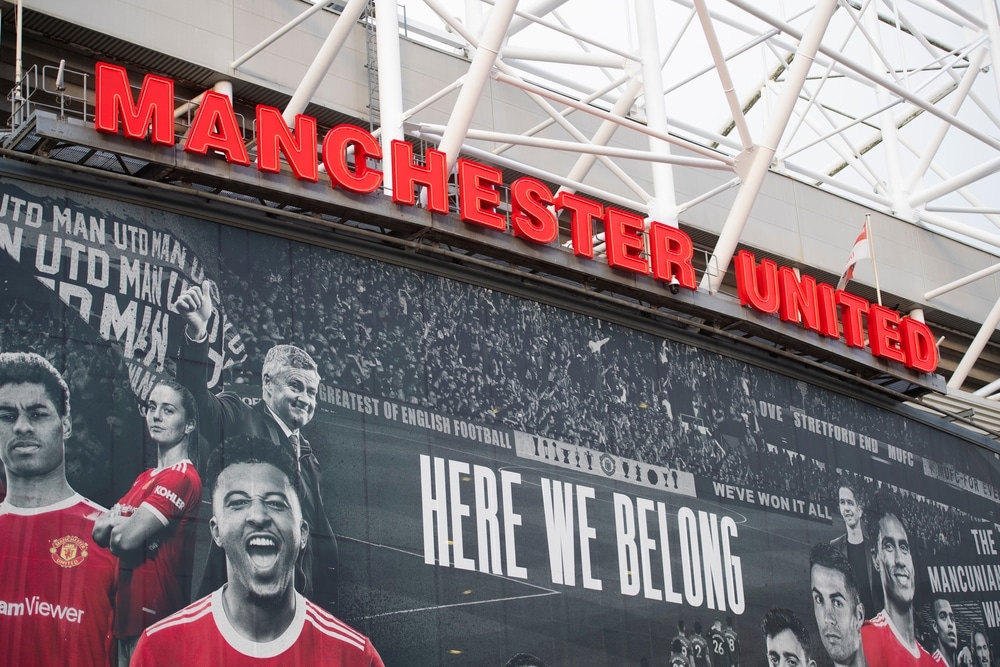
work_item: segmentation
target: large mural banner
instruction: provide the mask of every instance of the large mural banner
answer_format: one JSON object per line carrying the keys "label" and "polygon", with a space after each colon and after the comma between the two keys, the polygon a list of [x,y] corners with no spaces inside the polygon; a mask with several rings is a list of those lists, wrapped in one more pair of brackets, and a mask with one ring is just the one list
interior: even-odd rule
{"label": "large mural banner", "polygon": [[0,663],[7,665],[673,665],[993,665],[1000,646],[1000,462],[992,450],[895,410],[785,376],[729,356],[477,285],[118,200],[8,177],[0,180],[0,454],[4,469],[0,529]]}

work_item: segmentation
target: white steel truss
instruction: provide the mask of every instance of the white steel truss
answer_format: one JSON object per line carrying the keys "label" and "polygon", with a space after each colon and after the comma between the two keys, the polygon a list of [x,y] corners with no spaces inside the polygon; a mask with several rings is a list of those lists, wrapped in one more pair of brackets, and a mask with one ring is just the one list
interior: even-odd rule
{"label": "white steel truss", "polygon": [[[303,110],[344,43],[348,29],[373,2],[378,40],[379,137],[384,144],[407,135],[436,144],[452,166],[462,153],[645,213],[648,217],[674,225],[685,211],[736,187],[736,196],[700,285],[702,290],[718,291],[768,170],[788,175],[928,229],[969,238],[1000,254],[1000,31],[996,0],[628,0],[408,0],[403,10],[398,0],[351,0],[335,4],[320,0],[292,23],[232,63],[235,69],[322,7],[331,6],[342,14],[286,110],[287,120]],[[468,70],[431,97],[403,109],[399,36],[402,31],[464,56]],[[491,128],[473,128],[473,117],[486,86],[505,86],[522,94],[549,119],[533,127],[519,127],[499,115]],[[730,171],[725,183],[681,197],[675,189],[674,168]],[[999,304],[948,385],[957,390],[1000,319]],[[571,167],[557,173],[535,158],[540,150],[576,155]],[[981,271],[924,295],[929,300],[991,272]],[[453,104],[446,124],[425,111],[444,100]],[[627,149],[615,140],[632,135]]]}

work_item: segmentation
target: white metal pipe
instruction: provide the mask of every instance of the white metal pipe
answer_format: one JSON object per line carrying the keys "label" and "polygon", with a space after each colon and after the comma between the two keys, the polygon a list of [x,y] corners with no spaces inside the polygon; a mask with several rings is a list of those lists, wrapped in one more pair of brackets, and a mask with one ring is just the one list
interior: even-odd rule
{"label": "white metal pipe", "polygon": [[727,182],[686,202],[682,203],[677,206],[678,214],[682,213],[687,210],[715,196],[738,186],[741,182],[739,178],[735,178]]}
{"label": "white metal pipe", "polygon": [[[583,153],[643,161],[652,163],[677,164],[686,167],[729,171],[729,167],[715,160],[677,156],[666,153],[630,149],[536,137],[526,137],[522,135],[485,130],[469,129],[466,134],[466,138],[471,140],[505,142],[531,147],[559,150],[575,153]],[[421,133],[443,134],[447,127],[433,124],[420,124]]]}
{"label": "white metal pipe", "polygon": [[942,286],[926,292],[924,296],[925,300],[930,300],[944,294],[969,284],[989,275],[1000,272],[1000,263],[998,263]]}
{"label": "white metal pipe", "polygon": [[518,0],[500,0],[490,13],[485,26],[483,36],[478,45],[467,75],[465,83],[460,91],[448,123],[448,128],[443,135],[439,149],[446,154],[449,173],[456,164],[465,135],[471,125],[474,112],[484,90],[513,16]]}
{"label": "white metal pipe", "polygon": [[982,30],[986,28],[986,22],[979,16],[951,0],[936,0],[942,5],[947,8],[978,29]]}
{"label": "white metal pipe", "polygon": [[[847,148],[831,140],[827,145],[839,155],[842,161],[853,167],[855,172],[862,178],[874,189],[878,188],[880,184],[878,179],[861,155],[861,151],[844,136],[838,136],[847,147]],[[820,128],[818,123],[814,121],[803,113],[802,117],[806,125],[816,133],[820,134]],[[824,109],[820,112],[829,120]],[[796,109],[796,114],[800,113]]]}
{"label": "white metal pipe", "polygon": [[379,101],[379,113],[381,134],[379,138],[382,150],[383,193],[391,195],[393,186],[392,179],[392,141],[404,139],[403,122],[403,107],[398,12],[396,0],[375,0],[376,39]]}
{"label": "white metal pipe", "polygon": [[620,69],[624,69],[628,60],[617,55],[601,53],[560,51],[527,47],[509,46],[503,47],[503,58],[508,61],[513,60],[521,60],[599,67],[604,67]]}
{"label": "white metal pipe", "polygon": [[[990,209],[983,206],[982,202],[969,188],[960,188],[955,192],[962,197],[972,206],[971,210],[960,207],[934,206],[924,206],[925,211],[937,213],[979,213],[996,226],[1000,228],[1000,209]],[[930,168],[943,180],[950,179],[953,175],[935,162],[931,162]],[[919,150],[901,133],[900,138],[902,144],[908,148],[915,155],[919,155]]]}
{"label": "white metal pipe", "polygon": [[[1000,249],[1000,235],[995,233],[987,232],[972,226],[958,222],[937,214],[925,210],[918,212],[919,220],[925,223],[933,225],[949,231],[969,237],[991,246],[995,249]],[[991,252],[996,255],[996,250]]]}
{"label": "white metal pipe", "polygon": [[483,10],[482,3],[477,0],[465,0],[464,6],[465,10],[465,23],[472,35],[478,38],[481,34],[483,23]]}
{"label": "white metal pipe", "polygon": [[[535,165],[514,160],[501,156],[496,156],[487,151],[466,145],[461,150],[471,157],[480,159],[487,163],[514,170],[527,175],[549,181],[577,192],[581,192],[629,210],[640,211],[645,210],[645,203],[631,199],[626,198],[614,193],[594,187],[584,183],[570,181],[563,177],[540,168]],[[440,141],[441,135],[430,132],[420,132],[418,136],[431,141]]]}
{"label": "white metal pipe", "polygon": [[[634,0],[637,28],[641,57],[643,88],[646,107],[647,125],[662,134],[669,134],[670,128],[667,120],[663,86],[663,78],[654,5],[654,0]],[[651,204],[649,216],[672,226],[677,226],[676,197],[672,167],[663,163],[652,163],[651,168],[654,200]],[[650,152],[670,154],[670,144],[652,135],[648,140]]]}
{"label": "white metal pipe", "polygon": [[[525,9],[525,13],[536,16],[543,16],[552,12],[567,2],[567,0],[538,0]],[[521,17],[517,17],[512,20],[507,32],[508,36],[513,36],[532,24],[532,20]]]}
{"label": "white metal pipe", "polygon": [[284,25],[230,64],[232,69],[238,69],[241,65],[291,30],[313,15],[325,9],[333,0],[328,0],[324,1],[320,0]]}
{"label": "white metal pipe", "polygon": [[[515,12],[515,17],[512,24],[520,19],[524,19],[552,31],[567,35],[579,43],[590,45],[608,53],[613,53],[627,59],[634,59],[634,55],[628,51],[607,43],[603,43],[568,27],[563,24],[547,20],[543,17],[518,8]],[[482,0],[486,4],[494,5],[494,0]],[[509,28],[508,37],[513,34]],[[478,0],[468,0],[474,3]]]}
{"label": "white metal pipe", "polygon": [[[905,203],[905,195],[902,189],[902,172],[896,123],[891,109],[886,108],[880,115],[880,127],[887,171],[887,183],[889,195],[893,202],[893,209],[905,218],[908,213],[908,208]],[[879,21],[874,3],[868,3],[862,18],[868,34],[870,63],[873,69],[881,68],[881,74],[895,77],[895,73],[882,54],[882,47],[879,29]],[[884,108],[890,100],[888,92],[884,87],[878,86],[875,90],[876,103]]]}
{"label": "white metal pipe", "polygon": [[993,307],[947,383],[949,389],[959,389],[967,378],[993,333],[1000,322],[1000,298]]}
{"label": "white metal pipe", "polygon": [[[838,72],[873,87],[881,86],[912,104],[937,117],[944,119],[960,130],[993,148],[1000,150],[1000,140],[947,113],[902,87],[879,76],[874,72],[835,50],[819,45],[818,52],[839,64]],[[790,25],[766,13],[759,7],[748,0],[728,0],[729,3],[794,37],[800,37],[802,33]],[[815,61],[821,64],[820,58]]]}
{"label": "white metal pipe", "polygon": [[915,207],[933,200],[992,174],[1000,168],[1000,157],[997,157],[945,180],[911,196],[908,204]]}
{"label": "white metal pipe", "polygon": [[[610,112],[616,115],[624,116],[634,103],[642,87],[641,78],[637,77],[630,81],[624,92]],[[589,172],[595,161],[594,155],[581,154],[567,175],[571,180],[582,181]],[[591,139],[590,143],[597,146],[606,146],[619,126],[608,120],[604,120]]]}
{"label": "white metal pipe", "polygon": [[303,112],[315,93],[337,55],[349,36],[355,22],[359,19],[367,4],[367,0],[348,0],[347,4],[299,84],[283,113],[284,120],[290,127],[294,125],[295,116]]}
{"label": "white metal pipe", "polygon": [[953,13],[945,12],[941,8],[945,3],[938,4],[934,2],[927,2],[923,0],[910,0],[912,4],[952,24],[962,28],[977,29],[981,29],[983,26],[977,26],[975,22],[971,21],[963,20],[961,16]]}
{"label": "white metal pipe", "polygon": [[734,161],[732,157],[678,137],[657,131],[645,124],[635,122],[627,118],[618,117],[602,109],[576,101],[530,83],[498,72],[495,76],[497,80],[515,87],[534,92],[542,96],[573,107],[588,114],[615,122],[622,126],[649,136],[653,136],[672,144],[712,159],[718,160],[731,166]]}
{"label": "white metal pipe", "polygon": [[[548,114],[552,119],[581,144],[597,144],[597,142],[591,141],[578,129],[571,123],[546,99],[533,93],[525,91],[526,95]],[[652,197],[629,175],[619,166],[606,155],[594,155],[582,154],[578,161],[599,159],[603,165],[625,185],[644,201],[649,201]],[[576,176],[571,172],[568,177],[574,180],[583,180],[586,171]],[[509,69],[501,64],[501,70],[511,73]],[[515,144],[504,142],[503,146],[510,147]],[[528,136],[523,134],[517,136]]]}
{"label": "white metal pipe", "polygon": [[987,397],[991,400],[997,400],[992,394],[1000,388],[1000,379],[997,379],[985,386],[973,392],[973,396]]}
{"label": "white metal pipe", "polygon": [[[921,150],[918,155],[918,163],[913,169],[904,186],[904,191],[909,192],[916,186],[927,170],[941,146],[951,125],[943,121],[939,121],[939,125],[926,145]],[[972,56],[969,67],[950,101],[948,113],[957,114],[965,101],[970,90],[978,75],[986,54],[985,50],[978,50]]]}
{"label": "white metal pipe", "polygon": [[731,114],[742,143],[744,149],[750,148],[753,144],[752,138],[743,113],[742,106],[736,95],[734,85],[714,27],[714,23],[708,14],[705,0],[694,0],[698,15],[719,77],[722,85],[724,94],[730,109]]}
{"label": "white metal pipe", "polygon": [[[22,44],[23,38],[23,7],[22,0],[17,0],[15,16],[16,29],[15,36],[15,101],[19,103],[22,99],[22,84],[21,80],[23,75]],[[23,114],[22,108],[18,104],[18,122]]]}
{"label": "white metal pipe", "polygon": [[864,200],[872,201],[882,205],[888,209],[891,207],[891,200],[887,197],[871,190],[865,190],[849,183],[842,179],[838,180],[825,173],[821,173],[798,164],[792,163],[786,163],[786,168],[790,171],[831,187],[832,188],[839,189],[856,196]]}
{"label": "white metal pipe", "polygon": [[713,294],[719,290],[738,243],[784,130],[789,120],[823,36],[837,6],[837,0],[819,0],[806,28],[789,70],[775,109],[766,128],[760,145],[755,147],[751,165],[738,192],[722,229],[710,262],[718,268],[714,275],[706,271],[702,279],[701,287]]}

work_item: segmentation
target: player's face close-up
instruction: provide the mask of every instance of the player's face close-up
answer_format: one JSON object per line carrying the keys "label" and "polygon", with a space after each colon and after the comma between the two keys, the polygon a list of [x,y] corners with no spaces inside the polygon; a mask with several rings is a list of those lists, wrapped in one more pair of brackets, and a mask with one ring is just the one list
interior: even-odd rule
{"label": "player's face close-up", "polygon": [[913,561],[906,532],[899,520],[894,515],[886,515],[879,522],[878,540],[876,565],[878,566],[886,596],[904,605],[912,603],[914,594]]}
{"label": "player's face close-up", "polygon": [[773,636],[767,636],[766,641],[768,664],[772,667],[804,667],[813,664],[807,657],[801,643],[792,631],[785,629]]}
{"label": "player's face close-up", "polygon": [[817,565],[812,568],[811,574],[813,605],[818,630],[824,647],[833,661],[839,664],[845,664],[855,656],[860,646],[861,637],[860,630],[864,617],[863,611],[855,596],[848,591],[845,577],[841,571]]}
{"label": "player's face close-up", "polygon": [[294,368],[289,368],[280,371],[273,376],[268,375],[264,378],[263,397],[269,408],[292,430],[305,426],[312,418],[315,410],[318,387],[320,378],[316,371]]}
{"label": "player's face close-up", "polygon": [[990,667],[990,659],[991,661],[990,650],[988,640],[982,633],[976,632],[974,638],[974,646],[975,656],[979,667]]}
{"label": "player's face close-up", "polygon": [[213,496],[213,517],[210,524],[213,538],[226,554],[230,585],[243,587],[251,599],[272,600],[288,593],[293,585],[295,562],[308,537],[308,528],[303,520],[297,496],[286,475],[272,465],[264,463],[238,463],[225,468],[220,475]]}
{"label": "player's face close-up", "polygon": [[195,428],[193,422],[189,422],[182,406],[180,393],[170,387],[163,385],[157,385],[150,393],[146,406],[146,424],[151,440],[160,445],[173,445],[178,443]]}
{"label": "player's face close-up", "polygon": [[941,645],[953,650],[957,649],[958,644],[957,631],[953,612],[949,601],[945,600],[936,600],[933,605],[933,619],[938,641]]}
{"label": "player's face close-up", "polygon": [[847,527],[853,529],[857,526],[861,516],[861,511],[851,490],[847,488],[840,488],[838,496],[839,498],[839,509]]}
{"label": "player's face close-up", "polygon": [[60,415],[55,405],[41,384],[33,383],[16,383],[0,386],[0,457],[9,475],[28,477],[44,475],[58,468],[64,462],[64,439],[70,435],[70,419]]}

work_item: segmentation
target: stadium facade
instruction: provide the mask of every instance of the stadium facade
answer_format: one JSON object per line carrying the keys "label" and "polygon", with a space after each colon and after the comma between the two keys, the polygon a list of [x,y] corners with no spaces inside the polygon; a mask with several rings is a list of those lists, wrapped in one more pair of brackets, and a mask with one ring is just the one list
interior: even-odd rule
{"label": "stadium facade", "polygon": [[[765,9],[742,2],[630,3],[601,24],[579,2],[466,3],[460,21],[436,1],[420,3],[442,22],[435,28],[382,0],[314,4],[297,0],[177,0],[173,3],[2,1],[2,78],[11,92],[0,162],[1,352],[32,352],[47,358],[69,384],[72,432],[64,441],[66,481],[80,495],[120,514],[136,477],[159,462],[156,388],[177,379],[200,404],[190,460],[205,487],[198,501],[164,485],[147,504],[164,525],[136,549],[121,551],[95,533],[57,535],[41,558],[52,581],[113,552],[119,589],[110,621],[83,626],[93,610],[33,594],[29,555],[0,550],[0,655],[16,665],[34,644],[57,645],[69,664],[94,664],[92,656],[142,632],[134,664],[176,664],[182,647],[160,641],[181,624],[172,608],[122,603],[122,589],[139,596],[138,575],[181,530],[170,509],[194,504],[192,548],[176,571],[190,624],[215,608],[211,595],[239,565],[219,534],[211,461],[275,415],[274,442],[299,454],[295,491],[308,527],[294,578],[308,626],[364,665],[376,650],[385,665],[503,665],[518,653],[534,654],[549,665],[666,664],[671,653],[708,651],[713,665],[766,664],[771,639],[761,626],[777,607],[798,618],[810,638],[798,647],[821,665],[841,663],[817,598],[818,545],[831,545],[851,570],[838,579],[865,619],[845,632],[875,665],[886,617],[912,655],[1000,650],[1000,482],[997,326],[1000,316],[996,109],[1000,28],[995,3],[819,4]],[[315,363],[314,409],[290,430],[265,356],[282,344],[299,347]],[[242,664],[249,657],[294,663],[299,634],[254,642],[228,624],[214,635],[191,629],[206,664]],[[9,473],[0,522],[18,517],[30,476],[18,467],[16,437],[3,433]],[[946,600],[957,644],[940,639],[935,621]],[[851,246],[862,256],[851,281],[839,284]],[[17,404],[0,391],[0,413],[16,415]],[[632,41],[608,38],[619,20]],[[765,63],[759,80],[744,58]]]}

